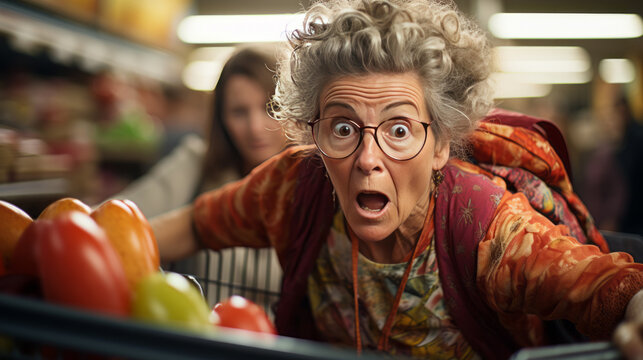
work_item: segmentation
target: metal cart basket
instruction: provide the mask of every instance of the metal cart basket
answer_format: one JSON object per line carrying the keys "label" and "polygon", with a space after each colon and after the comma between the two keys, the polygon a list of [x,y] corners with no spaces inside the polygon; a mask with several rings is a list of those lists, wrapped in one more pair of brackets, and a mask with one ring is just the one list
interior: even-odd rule
{"label": "metal cart basket", "polygon": [[274,320],[272,306],[279,300],[282,273],[276,254],[272,249],[231,248],[218,251],[204,250],[187,261],[169,264],[168,269],[180,273],[193,276],[198,283],[207,302],[211,306],[233,295],[240,295],[262,306],[271,319]]}

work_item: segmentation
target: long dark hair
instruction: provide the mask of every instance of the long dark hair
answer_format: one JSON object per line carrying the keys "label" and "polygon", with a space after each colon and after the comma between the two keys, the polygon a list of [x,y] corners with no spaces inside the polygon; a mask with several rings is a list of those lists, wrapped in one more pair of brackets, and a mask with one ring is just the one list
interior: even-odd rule
{"label": "long dark hair", "polygon": [[237,172],[239,176],[245,175],[243,167],[244,161],[229,134],[224,124],[224,106],[226,99],[225,89],[228,81],[233,75],[243,75],[257,82],[265,90],[267,103],[274,93],[275,85],[274,71],[277,63],[276,57],[277,47],[255,46],[241,48],[231,56],[224,66],[213,92],[214,102],[211,121],[208,133],[208,149],[204,160],[202,178],[202,186],[215,184],[220,185],[220,174],[233,170]]}

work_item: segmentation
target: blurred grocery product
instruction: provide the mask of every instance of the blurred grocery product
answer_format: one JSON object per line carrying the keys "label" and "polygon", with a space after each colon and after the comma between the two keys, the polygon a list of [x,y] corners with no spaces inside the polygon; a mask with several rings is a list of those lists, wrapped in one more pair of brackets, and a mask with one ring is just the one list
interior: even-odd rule
{"label": "blurred grocery product", "polygon": [[212,332],[215,328],[210,320],[208,306],[205,300],[195,287],[190,284],[188,280],[178,273],[169,272],[165,273],[157,272],[142,279],[135,290],[132,313],[134,318],[152,324],[182,329],[204,333]]}
{"label": "blurred grocery product", "polygon": [[[126,200],[109,200],[93,210],[79,199],[63,198],[52,202],[34,221],[16,205],[0,200],[0,223],[6,230],[0,240],[0,266],[0,292],[21,295],[33,292],[33,285],[41,289],[44,300],[63,305],[120,317],[129,317],[135,289],[141,280],[159,272],[159,256],[157,244],[149,224],[144,216],[133,202]],[[205,311],[207,319],[207,306],[204,302]]]}
{"label": "blurred grocery product", "polygon": [[62,198],[48,205],[40,214],[37,219],[53,219],[65,212],[74,211],[79,211],[86,214],[91,214],[91,208],[78,199],[72,198]]}
{"label": "blurred grocery product", "polygon": [[277,335],[276,330],[263,308],[251,301],[239,295],[235,295],[217,304],[213,307],[212,314],[218,316],[218,325],[224,327],[255,332],[260,333]]}
{"label": "blurred grocery product", "polygon": [[91,216],[97,223],[101,227],[105,230],[107,237],[121,259],[130,287],[134,289],[143,278],[157,271],[160,265],[159,252],[153,232],[148,222],[135,204],[128,200],[108,200],[92,211]]}
{"label": "blurred grocery product", "polygon": [[10,203],[0,200],[0,224],[2,228],[0,232],[0,260],[5,266],[8,265],[13,253],[15,247],[18,240],[26,228],[31,224],[32,220],[30,216],[21,209]]}

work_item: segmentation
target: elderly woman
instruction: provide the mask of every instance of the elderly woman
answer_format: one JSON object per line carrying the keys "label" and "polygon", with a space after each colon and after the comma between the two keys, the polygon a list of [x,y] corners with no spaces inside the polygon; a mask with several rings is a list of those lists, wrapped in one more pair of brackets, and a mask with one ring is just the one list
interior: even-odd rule
{"label": "elderly woman", "polygon": [[[509,192],[503,180],[480,167],[453,157],[464,153],[467,140],[492,105],[488,82],[489,44],[480,30],[449,5],[432,1],[348,0],[316,4],[308,11],[304,29],[292,33],[290,61],[281,65],[273,109],[275,117],[282,121],[289,136],[306,145],[292,147],[261,165],[244,179],[199,197],[193,205],[152,221],[164,259],[180,258],[203,247],[218,249],[235,246],[275,247],[284,271],[282,297],[277,307],[276,324],[281,335],[313,338],[337,344],[430,358],[505,358],[520,347],[545,344],[542,319],[566,318],[576,324],[579,330],[593,338],[609,337],[626,312],[632,317],[643,309],[643,267],[625,253],[602,253],[597,246],[584,245],[536,211],[523,194]],[[633,335],[631,323],[621,333]],[[590,240],[600,240],[590,231],[585,233]]]}

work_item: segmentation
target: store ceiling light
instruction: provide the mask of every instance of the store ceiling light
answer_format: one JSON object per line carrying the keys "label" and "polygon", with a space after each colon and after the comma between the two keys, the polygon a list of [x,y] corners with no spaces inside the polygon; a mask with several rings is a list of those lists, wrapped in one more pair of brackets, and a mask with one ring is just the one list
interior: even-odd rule
{"label": "store ceiling light", "polygon": [[545,97],[552,91],[552,84],[541,84],[523,83],[514,78],[504,76],[498,73],[494,73],[491,77],[491,83],[494,90],[494,98],[497,99],[524,98]]}
{"label": "store ceiling light", "polygon": [[214,61],[225,62],[232,54],[235,50],[235,47],[231,46],[214,46],[210,47],[200,47],[192,51],[188,56],[189,62],[196,61]]}
{"label": "store ceiling light", "polygon": [[210,91],[214,88],[214,84],[220,73],[223,65],[223,63],[212,61],[195,61],[188,64],[184,69],[182,75],[183,83],[190,89],[198,91]]}
{"label": "store ceiling light", "polygon": [[503,83],[522,84],[571,84],[586,83],[590,81],[592,76],[590,56],[586,50],[580,47],[572,46],[500,46],[493,49],[493,58],[497,79],[501,78]]}
{"label": "store ceiling light", "polygon": [[583,72],[545,72],[541,73],[537,72],[523,73],[496,73],[497,76],[507,80],[508,81],[523,84],[581,84],[590,82],[592,78],[592,72],[590,70]]}
{"label": "store ceiling light", "polygon": [[194,50],[188,56],[188,63],[184,68],[182,74],[182,78],[184,85],[190,89],[198,91],[212,91],[220,75],[222,69],[225,63],[235,49],[234,47],[203,47]]}
{"label": "store ceiling light", "polygon": [[207,15],[189,16],[182,20],[177,29],[177,35],[182,42],[193,44],[222,44],[256,42],[276,42],[286,40],[286,32],[301,26],[304,14],[272,14],[270,15]]}
{"label": "store ceiling light", "polygon": [[599,75],[606,83],[629,83],[635,80],[636,74],[635,68],[632,62],[627,59],[602,59],[599,64]]}
{"label": "store ceiling light", "polygon": [[643,22],[638,14],[609,14],[587,13],[499,13],[491,16],[489,20],[489,29],[495,37],[506,39],[576,39],[635,38],[643,35]]}
{"label": "store ceiling light", "polygon": [[498,46],[493,49],[493,57],[496,70],[500,72],[519,73],[547,73],[570,72],[585,72],[589,70],[591,66],[590,56],[586,50],[581,47],[573,46]]}

